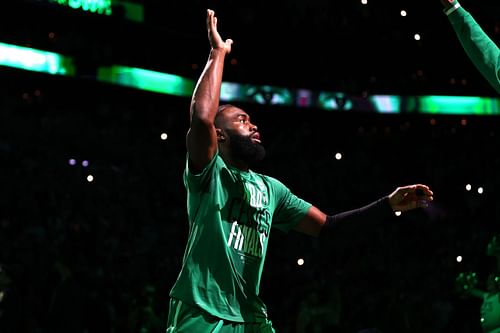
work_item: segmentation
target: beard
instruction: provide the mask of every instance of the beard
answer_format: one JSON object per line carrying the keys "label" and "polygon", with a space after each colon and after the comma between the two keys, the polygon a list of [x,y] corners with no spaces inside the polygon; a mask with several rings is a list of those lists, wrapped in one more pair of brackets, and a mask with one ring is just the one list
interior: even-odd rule
{"label": "beard", "polygon": [[250,166],[252,166],[263,160],[266,154],[265,148],[260,144],[256,142],[253,142],[249,136],[245,136],[239,135],[229,132],[228,134],[230,142],[230,150],[232,155],[234,159],[240,160],[246,163]]}

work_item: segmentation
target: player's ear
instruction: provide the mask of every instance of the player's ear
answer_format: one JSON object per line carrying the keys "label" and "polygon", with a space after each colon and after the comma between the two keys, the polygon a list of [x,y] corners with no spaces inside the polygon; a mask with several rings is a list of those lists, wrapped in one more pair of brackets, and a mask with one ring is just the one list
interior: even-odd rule
{"label": "player's ear", "polygon": [[226,136],[223,130],[218,128],[216,128],[216,133],[218,142],[224,142],[226,140]]}

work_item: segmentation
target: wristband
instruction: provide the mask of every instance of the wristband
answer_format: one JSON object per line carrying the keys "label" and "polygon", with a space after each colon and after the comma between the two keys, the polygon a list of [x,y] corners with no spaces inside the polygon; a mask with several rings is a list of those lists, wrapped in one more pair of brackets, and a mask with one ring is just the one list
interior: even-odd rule
{"label": "wristband", "polygon": [[381,225],[386,221],[394,216],[394,213],[390,204],[388,196],[384,196],[376,201],[360,208],[342,212],[334,215],[327,215],[320,234],[322,238],[329,238],[329,234],[336,234],[340,231],[350,230],[353,232],[358,232],[366,227]]}
{"label": "wristband", "polygon": [[462,6],[457,2],[453,5],[453,6],[445,10],[444,12],[447,16],[454,12],[456,10],[460,7]]}

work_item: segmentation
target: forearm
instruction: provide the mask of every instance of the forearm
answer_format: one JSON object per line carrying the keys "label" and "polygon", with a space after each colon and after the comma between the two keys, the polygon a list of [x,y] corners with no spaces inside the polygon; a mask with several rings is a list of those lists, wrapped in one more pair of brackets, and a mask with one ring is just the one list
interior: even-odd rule
{"label": "forearm", "polygon": [[489,37],[470,14],[455,1],[444,7],[444,11],[447,15],[450,22],[463,48],[468,56],[480,72],[483,75],[496,91],[500,93],[499,67],[500,57],[500,49]]}
{"label": "forearm", "polygon": [[395,216],[394,213],[389,202],[389,197],[385,196],[367,205],[360,208],[343,212],[333,215],[329,215],[326,217],[326,221],[321,230],[320,236],[324,237],[330,234],[335,234],[341,231],[350,230],[359,230],[365,227],[375,226]]}
{"label": "forearm", "polygon": [[213,123],[218,109],[223,70],[226,51],[223,49],[212,49],[205,67],[195,87],[191,102],[191,122],[195,119],[200,120],[206,123]]}

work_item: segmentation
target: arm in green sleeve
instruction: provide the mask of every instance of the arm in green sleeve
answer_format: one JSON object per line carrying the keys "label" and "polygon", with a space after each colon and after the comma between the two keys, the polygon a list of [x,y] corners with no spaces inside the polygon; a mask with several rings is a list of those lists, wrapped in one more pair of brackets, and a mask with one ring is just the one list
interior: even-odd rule
{"label": "arm in green sleeve", "polygon": [[466,53],[481,73],[498,93],[500,93],[500,81],[499,77],[500,63],[500,49],[487,35],[471,15],[464,9],[460,7],[449,15],[448,17],[456,34]]}

